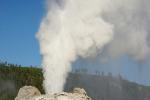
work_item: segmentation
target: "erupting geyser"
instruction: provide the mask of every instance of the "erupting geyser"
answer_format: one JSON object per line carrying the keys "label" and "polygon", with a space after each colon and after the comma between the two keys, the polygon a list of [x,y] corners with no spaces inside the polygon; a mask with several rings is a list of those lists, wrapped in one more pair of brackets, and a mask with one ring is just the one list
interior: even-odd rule
{"label": "erupting geyser", "polygon": [[44,81],[44,87],[47,93],[51,93],[63,91],[63,87],[68,73],[71,69],[71,63],[76,60],[79,56],[85,58],[95,56],[100,53],[105,49],[106,54],[113,57],[126,53],[130,55],[134,58],[138,60],[142,59],[146,56],[149,51],[149,48],[147,43],[148,31],[148,25],[150,21],[150,14],[147,9],[148,9],[150,3],[149,0],[47,0],[48,6],[47,14],[43,19],[41,23],[40,28],[37,34],[37,37],[39,41],[42,58],[42,64],[44,75],[45,80]]}
{"label": "erupting geyser", "polygon": [[71,62],[75,60],[77,56],[80,56],[85,57],[90,56],[96,53],[97,49],[100,49],[111,40],[112,36],[113,36],[112,31],[112,25],[106,22],[99,16],[105,8],[106,5],[108,1],[101,2],[101,0],[89,0],[66,0],[62,1],[54,0],[50,2],[49,9],[46,17],[44,18],[39,31],[37,35],[40,42],[41,53],[43,58],[42,67],[43,65],[44,75],[45,79],[44,84],[46,92],[59,92],[63,90],[64,83],[68,73],[71,69]]}

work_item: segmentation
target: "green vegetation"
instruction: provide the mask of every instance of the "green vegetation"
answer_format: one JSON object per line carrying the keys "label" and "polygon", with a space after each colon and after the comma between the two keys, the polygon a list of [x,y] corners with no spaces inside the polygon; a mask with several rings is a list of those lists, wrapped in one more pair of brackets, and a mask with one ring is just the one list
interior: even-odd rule
{"label": "green vegetation", "polygon": [[20,65],[8,64],[6,61],[5,63],[1,62],[0,65],[0,100],[14,100],[14,98],[17,94],[19,89],[20,89],[20,87],[27,85],[31,85],[37,87],[43,94],[42,82],[43,78],[41,69],[40,68],[24,67],[23,67]]}
{"label": "green vegetation", "polygon": [[[95,71],[96,74],[95,75],[91,75],[87,74],[87,70],[80,71],[75,71],[74,73],[70,73],[67,79],[67,82],[65,86],[65,91],[69,91],[73,89],[75,87],[79,87],[83,88],[87,91],[88,95],[92,97],[93,100],[150,100],[150,87],[146,86],[139,85],[135,83],[127,81],[120,76],[114,78],[110,72],[108,75],[104,75],[104,73],[96,72]],[[20,65],[9,64],[6,62],[0,62],[0,100],[14,100],[18,92],[21,87],[27,85],[31,85],[37,87],[43,94],[44,92],[44,91],[42,87],[43,76],[42,71],[40,68],[27,67],[23,67]]]}
{"label": "green vegetation", "polygon": [[116,77],[111,76],[111,74],[105,75],[101,74],[97,75],[79,74],[70,74],[67,80],[67,83],[65,87],[65,90],[69,91],[73,89],[75,87],[79,87],[84,88],[89,96],[92,97],[93,100],[150,100],[150,87],[141,85],[131,82],[128,81],[124,79],[120,76]]}

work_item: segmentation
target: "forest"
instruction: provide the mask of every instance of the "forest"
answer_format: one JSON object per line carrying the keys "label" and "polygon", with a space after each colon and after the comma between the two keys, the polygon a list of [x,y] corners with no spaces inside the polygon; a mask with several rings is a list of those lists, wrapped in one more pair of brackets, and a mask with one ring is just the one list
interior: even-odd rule
{"label": "forest", "polygon": [[[68,92],[69,91],[71,91],[74,87],[78,87],[83,88],[86,90],[88,95],[92,97],[92,100],[150,100],[150,86],[146,86],[137,84],[138,83],[131,82],[121,77],[120,75],[116,76],[112,76],[111,72],[106,75],[107,74],[96,72],[95,74],[91,74],[93,75],[87,73],[87,70],[79,69],[74,71],[69,74],[67,80],[64,90]],[[14,100],[19,90],[22,86],[29,85],[27,86],[31,85],[36,87],[42,92],[40,93],[44,93],[44,90],[42,86],[43,77],[42,70],[41,68],[35,67],[30,66],[26,67],[20,65],[12,64],[8,64],[10,63],[0,61],[0,100]]]}

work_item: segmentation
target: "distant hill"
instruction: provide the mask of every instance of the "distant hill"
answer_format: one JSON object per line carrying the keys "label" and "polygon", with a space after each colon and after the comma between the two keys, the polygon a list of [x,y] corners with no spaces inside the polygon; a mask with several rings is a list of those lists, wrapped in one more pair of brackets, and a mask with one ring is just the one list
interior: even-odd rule
{"label": "distant hill", "polygon": [[[146,86],[139,85],[135,83],[127,81],[120,76],[116,77],[113,77],[110,72],[110,74],[106,76],[107,75],[91,75],[84,73],[70,73],[67,79],[67,82],[65,86],[65,91],[69,91],[73,89],[75,87],[79,87],[84,88],[87,92],[88,95],[92,97],[92,100],[150,100],[150,87]],[[43,94],[44,92],[42,86],[43,77],[42,70],[39,68],[27,67],[23,67],[20,65],[9,64],[6,62],[0,62],[0,100],[14,100],[14,97],[17,95],[19,88],[25,85],[31,85],[37,87]]]}
{"label": "distant hill", "polygon": [[106,76],[95,75],[81,74],[70,74],[67,80],[67,83],[65,87],[65,90],[69,91],[73,89],[75,87],[79,87],[84,88],[87,92],[88,95],[94,100],[150,100],[150,87],[146,86],[139,85],[135,83],[124,80],[124,79],[120,77],[122,76],[114,77],[110,75]]}

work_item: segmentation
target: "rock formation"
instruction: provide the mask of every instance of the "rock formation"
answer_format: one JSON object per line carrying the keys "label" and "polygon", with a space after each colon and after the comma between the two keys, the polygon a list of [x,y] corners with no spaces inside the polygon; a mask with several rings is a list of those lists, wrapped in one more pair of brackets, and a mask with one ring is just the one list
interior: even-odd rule
{"label": "rock formation", "polygon": [[41,95],[40,91],[36,88],[31,86],[24,86],[24,87],[20,89],[18,94],[16,98],[14,99],[17,100],[91,100],[91,98],[87,96],[87,95],[84,89],[76,88],[74,89],[72,93],[70,93],[64,92],[51,94]]}

